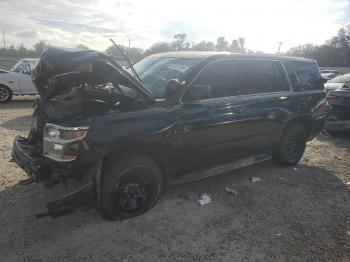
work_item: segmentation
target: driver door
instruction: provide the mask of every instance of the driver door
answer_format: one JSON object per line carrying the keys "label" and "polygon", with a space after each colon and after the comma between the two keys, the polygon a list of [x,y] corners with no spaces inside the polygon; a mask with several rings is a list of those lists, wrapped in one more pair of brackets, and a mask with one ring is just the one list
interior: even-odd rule
{"label": "driver door", "polygon": [[[192,169],[203,168],[207,166],[228,162],[240,158],[245,154],[244,149],[245,141],[249,139],[249,122],[245,121],[244,107],[241,102],[236,96],[239,89],[239,79],[235,60],[220,60],[207,65],[197,76],[190,85],[182,100],[182,105],[177,112],[178,124],[178,132],[183,149],[183,154],[184,161]],[[195,89],[210,90],[207,94],[195,91]]]}

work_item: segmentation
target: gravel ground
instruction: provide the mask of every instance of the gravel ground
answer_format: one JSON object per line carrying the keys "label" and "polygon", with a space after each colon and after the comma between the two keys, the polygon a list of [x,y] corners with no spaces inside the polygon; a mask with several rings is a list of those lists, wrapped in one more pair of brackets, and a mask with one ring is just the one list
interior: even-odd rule
{"label": "gravel ground", "polygon": [[[45,202],[41,185],[22,186],[17,183],[25,177],[25,173],[10,160],[11,144],[16,134],[26,134],[31,121],[32,105],[33,100],[21,98],[12,103],[0,106],[0,187],[0,261],[9,261],[350,261],[350,135],[327,136],[322,134],[308,145],[304,158],[295,168],[280,167],[271,162],[267,162],[196,183],[170,187],[154,208],[144,215],[120,222],[109,222],[102,220],[95,209],[79,210],[69,215],[55,219],[47,218],[35,219],[34,214],[43,210]],[[203,192],[211,196],[212,203],[201,207],[196,201]],[[238,194],[230,194],[224,191],[228,185]],[[253,176],[261,177],[261,181],[254,183],[250,182]]]}

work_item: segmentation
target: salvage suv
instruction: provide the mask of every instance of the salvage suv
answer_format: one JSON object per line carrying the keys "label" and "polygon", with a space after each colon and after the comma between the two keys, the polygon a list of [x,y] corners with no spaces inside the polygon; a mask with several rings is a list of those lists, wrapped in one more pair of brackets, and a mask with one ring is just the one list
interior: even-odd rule
{"label": "salvage suv", "polygon": [[268,55],[258,55],[204,52],[174,52],[152,55],[126,69],[109,56],[91,50],[79,51],[50,48],[42,54],[38,63],[32,72],[32,78],[40,96],[35,106],[33,124],[28,137],[15,137],[12,153],[13,159],[30,176],[24,183],[45,181],[48,191],[55,192],[56,198],[46,204],[48,210],[38,215],[49,215],[56,217],[67,213],[86,203],[93,203],[106,219],[113,220],[127,218],[142,214],[151,208],[156,202],[166,185],[194,181],[266,160],[271,158],[283,165],[295,165],[302,157],[307,141],[315,137],[324,124],[325,110],[323,82],[315,60]]}

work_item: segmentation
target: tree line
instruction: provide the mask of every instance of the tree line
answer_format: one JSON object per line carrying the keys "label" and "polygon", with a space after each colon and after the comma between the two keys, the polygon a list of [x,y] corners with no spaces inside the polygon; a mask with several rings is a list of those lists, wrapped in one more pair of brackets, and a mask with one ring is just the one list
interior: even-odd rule
{"label": "tree line", "polygon": [[297,56],[314,59],[318,62],[319,66],[340,67],[350,67],[350,24],[338,31],[337,35],[328,40],[322,45],[306,44],[289,49],[287,53],[293,56]]}
{"label": "tree line", "polygon": [[[230,43],[223,37],[219,37],[215,43],[210,41],[202,41],[197,43],[186,41],[186,34],[176,34],[173,41],[165,42],[158,42],[154,44],[146,50],[135,47],[130,48],[119,44],[120,50],[134,63],[149,55],[157,53],[173,51],[187,51],[191,50],[200,51],[224,51],[240,53],[245,52],[245,39],[241,37],[236,40],[234,40]],[[42,51],[50,45],[46,42],[42,40],[34,45],[32,49],[28,49],[22,44],[18,47],[11,46],[7,48],[0,48],[0,56],[5,57],[19,58],[23,57],[30,58],[38,58]],[[119,50],[112,45],[105,50],[106,53],[115,57],[120,60],[124,60]],[[89,49],[89,47],[82,44],[76,46],[77,49]]]}
{"label": "tree line", "polygon": [[[245,38],[241,37],[230,42],[223,37],[218,37],[216,42],[206,41],[195,42],[186,40],[186,34],[175,34],[172,41],[165,41],[156,43],[146,50],[135,47],[130,48],[122,45],[119,46],[123,53],[125,53],[133,63],[149,55],[163,52],[176,51],[187,51],[191,50],[198,51],[225,51],[237,53],[251,52],[245,48]],[[292,48],[287,51],[288,55],[304,57],[317,60],[320,66],[329,66],[346,67],[350,66],[350,25],[340,29],[336,36],[335,36],[321,45],[307,44]],[[34,58],[40,56],[38,55],[50,45],[46,42],[41,40],[34,45],[32,49],[28,49],[22,44],[18,47],[11,46],[7,48],[0,48],[0,56],[5,57],[20,57]],[[119,60],[124,60],[119,50],[112,45],[105,50],[106,53],[115,57]],[[89,49],[87,45],[80,44],[75,47],[81,49]]]}

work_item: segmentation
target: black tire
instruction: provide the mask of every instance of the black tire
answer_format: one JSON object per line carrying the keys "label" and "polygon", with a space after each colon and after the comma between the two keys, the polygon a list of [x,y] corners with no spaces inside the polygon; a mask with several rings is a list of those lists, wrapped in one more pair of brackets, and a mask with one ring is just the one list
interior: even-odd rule
{"label": "black tire", "polygon": [[7,103],[11,101],[12,99],[13,94],[11,89],[9,87],[2,85],[0,85],[0,103]]}
{"label": "black tire", "polygon": [[142,155],[131,155],[122,157],[116,162],[110,159],[105,166],[102,176],[101,189],[101,199],[99,209],[105,219],[113,221],[137,216],[143,214],[155,205],[163,189],[163,181],[161,171],[154,161]]}
{"label": "black tire", "polygon": [[283,165],[290,166],[294,165],[298,163],[302,157],[306,146],[307,138],[306,130],[302,125],[298,124],[292,124],[287,126],[285,132],[282,137],[275,152],[274,156],[274,160],[278,163]]}

